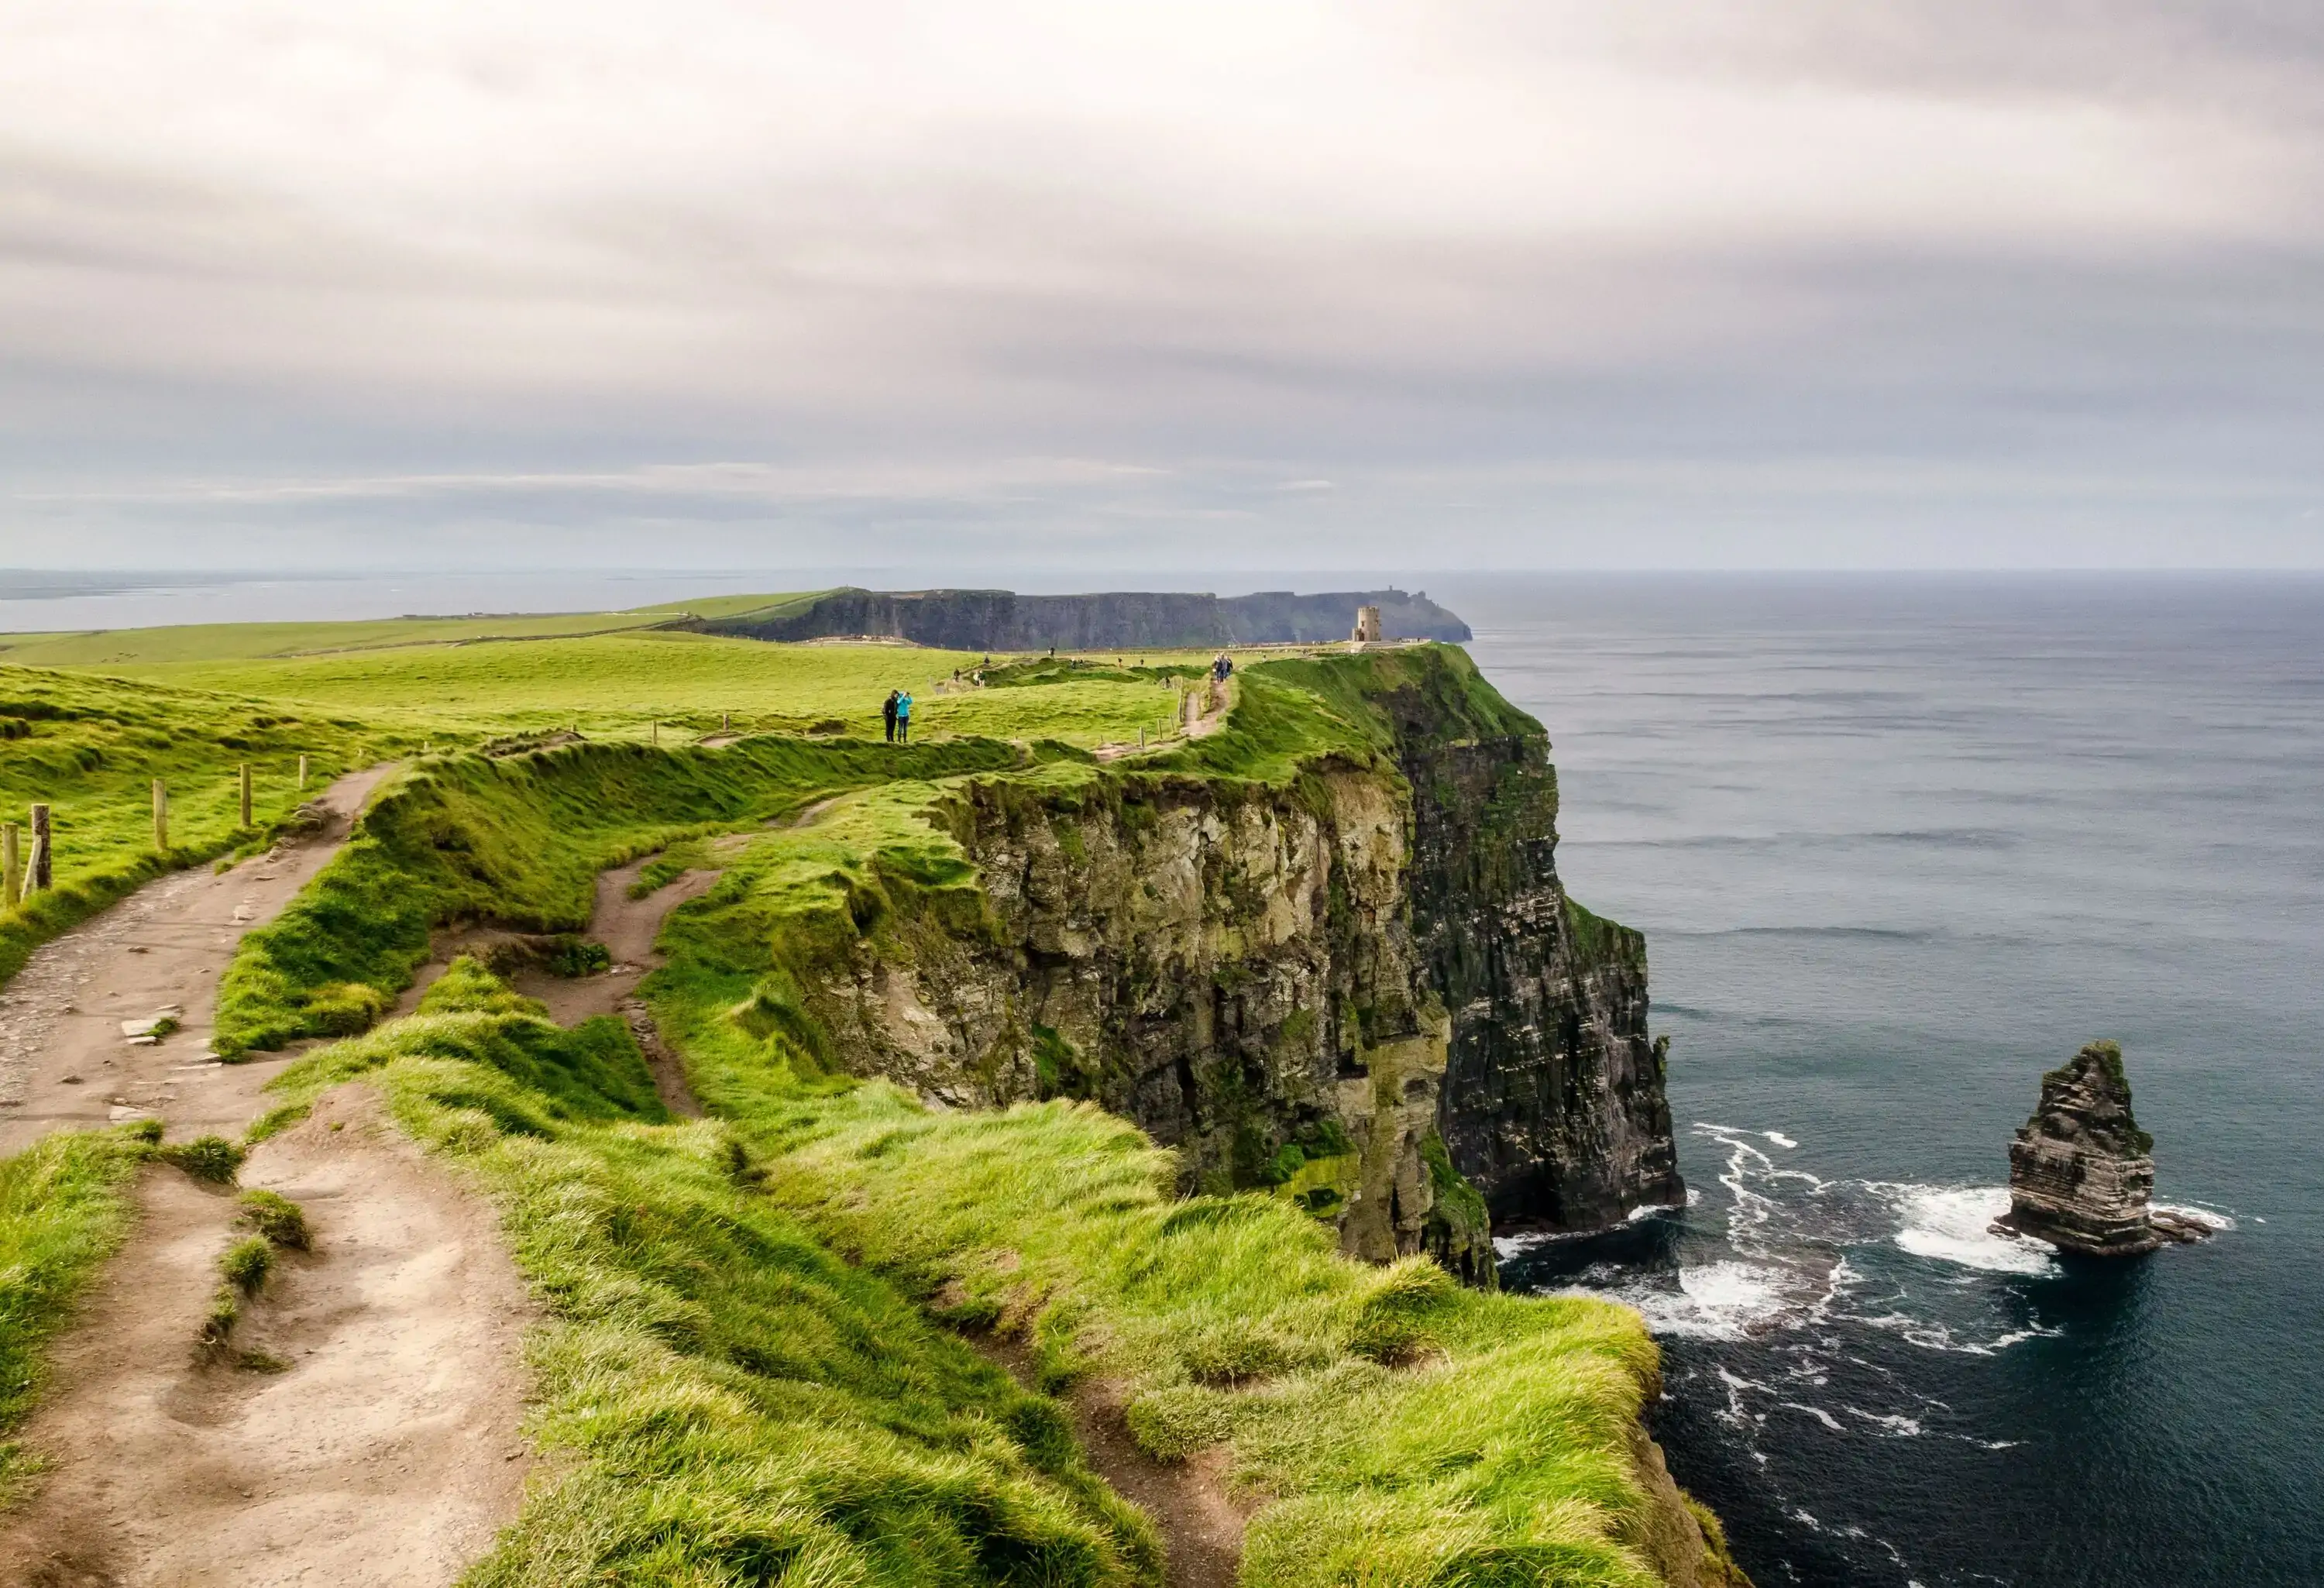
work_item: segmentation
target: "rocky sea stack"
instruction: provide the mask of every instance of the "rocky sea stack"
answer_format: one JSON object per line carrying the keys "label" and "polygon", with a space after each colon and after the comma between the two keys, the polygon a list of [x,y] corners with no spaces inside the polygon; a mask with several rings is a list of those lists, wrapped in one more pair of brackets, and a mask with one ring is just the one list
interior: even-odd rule
{"label": "rocky sea stack", "polygon": [[2044,1075],[2039,1106],[2010,1146],[2012,1206],[1996,1228],[2048,1242],[2066,1251],[2096,1256],[2130,1256],[2150,1251],[2168,1241],[2194,1241],[2210,1233],[2197,1222],[2149,1207],[2153,1183],[2153,1139],[2136,1124],[2118,1043],[2101,1040],[2088,1044],[2066,1065]]}

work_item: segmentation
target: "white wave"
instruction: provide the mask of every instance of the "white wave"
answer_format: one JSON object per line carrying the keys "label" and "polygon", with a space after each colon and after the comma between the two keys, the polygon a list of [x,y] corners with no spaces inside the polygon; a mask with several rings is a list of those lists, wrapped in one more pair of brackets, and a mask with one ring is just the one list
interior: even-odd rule
{"label": "white wave", "polygon": [[1884,1429],[1890,1436],[1911,1437],[1921,1436],[1924,1431],[1922,1424],[1914,1418],[1897,1414],[1883,1415],[1868,1412],[1851,1406],[1844,1408],[1850,1415]]}
{"label": "white wave", "polygon": [[1780,1402],[1781,1407],[1811,1415],[1831,1432],[1840,1433],[1845,1432],[1844,1426],[1828,1412],[1820,1408],[1803,1403],[1792,1402]]}
{"label": "white wave", "polygon": [[1799,1142],[1778,1131],[1769,1131],[1762,1132],[1764,1138],[1778,1146],[1787,1149],[1797,1149]]}
{"label": "white wave", "polygon": [[1774,1322],[1788,1309],[1782,1271],[1730,1260],[1682,1269],[1675,1291],[1662,1288],[1631,1287],[1617,1292],[1618,1298],[1639,1310],[1655,1334],[1686,1337],[1741,1340],[1753,1327]]}
{"label": "white wave", "polygon": [[2054,1271],[2053,1255],[2044,1242],[1991,1233],[1990,1223],[2010,1207],[2006,1187],[1941,1188],[1906,1186],[1888,1188],[1898,1194],[1903,1226],[1892,1239],[1898,1247],[1916,1255],[1988,1271],[2035,1275]]}
{"label": "white wave", "polygon": [[2169,1214],[2205,1226],[2216,1232],[2231,1232],[2237,1227],[2233,1217],[2198,1206],[2154,1203],[2150,1205],[2153,1212]]}

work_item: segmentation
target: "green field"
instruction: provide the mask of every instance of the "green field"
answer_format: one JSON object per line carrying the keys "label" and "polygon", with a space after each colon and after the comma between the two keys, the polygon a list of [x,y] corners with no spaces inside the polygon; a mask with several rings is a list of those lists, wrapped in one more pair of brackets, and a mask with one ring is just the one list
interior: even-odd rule
{"label": "green field", "polygon": [[[799,987],[895,946],[883,933],[982,931],[985,882],[954,836],[954,809],[968,783],[1001,780],[1034,798],[1131,804],[1173,781],[1293,787],[1321,768],[1388,767],[1393,712],[1421,712],[1452,738],[1526,727],[1461,652],[1440,648],[1247,668],[1222,731],[1112,761],[1088,752],[1159,728],[1208,656],[997,660],[987,685],[954,681],[984,658],[877,644],[779,646],[656,630],[461,640],[362,624],[358,650],[301,633],[143,642],[82,668],[0,666],[0,802],[56,807],[62,889],[0,917],[0,980],[34,943],[149,874],[255,841],[233,812],[234,768],[254,767],[261,826],[289,813],[296,754],[314,757],[314,775],[399,759],[358,833],[277,921],[245,937],[222,985],[216,1042],[228,1055],[341,1036],[290,1066],[256,1136],[284,1128],[349,1079],[377,1085],[409,1133],[487,1192],[549,1320],[531,1343],[535,1440],[551,1460],[470,1583],[1157,1584],[1156,1533],[1085,1467],[1063,1407],[985,1362],[963,1332],[1017,1335],[1042,1391],[1102,1378],[1120,1389],[1135,1440],[1162,1461],[1218,1448],[1231,1493],[1252,1510],[1240,1578],[1247,1588],[1534,1583],[1647,1588],[1663,1582],[1672,1515],[1642,1483],[1634,1445],[1657,1355],[1637,1314],[1605,1303],[1471,1293],[1421,1259],[1377,1269],[1341,1257],[1330,1225],[1276,1195],[1178,1195],[1176,1162],[1125,1122],[1064,1099],[992,1113],[932,1112],[892,1085],[842,1074]],[[607,1018],[563,1030],[472,961],[457,962],[408,1019],[377,1024],[447,923],[482,919],[551,933],[585,928],[601,869],[658,850],[659,872],[716,863],[718,884],[672,917],[644,995],[713,1118],[671,1120],[626,1023]],[[32,1276],[17,1314],[0,1315],[1,1437],[39,1388],[38,1347],[116,1240],[140,1142],[89,1135],[0,1163],[0,1254]],[[920,697],[913,745],[879,743],[878,702],[898,686]],[[145,799],[154,776],[174,790],[173,850],[152,854]],[[581,739],[514,743],[509,736],[579,727]]]}
{"label": "green field", "polygon": [[238,661],[364,651],[410,645],[462,644],[499,640],[539,640],[650,629],[689,617],[729,617],[761,613],[776,614],[812,602],[821,592],[713,596],[614,612],[568,614],[480,614],[330,622],[254,623],[168,626],[137,629],[0,634],[0,662],[23,666],[117,669],[169,663]]}
{"label": "green field", "polygon": [[[1174,719],[1191,658],[1171,669],[1053,663],[1018,687],[981,688],[967,680],[983,657],[878,644],[778,645],[672,632],[562,633],[599,617],[171,628],[43,641],[0,653],[0,819],[24,823],[32,802],[52,806],[57,891],[0,915],[0,984],[33,946],[162,870],[203,861],[254,839],[340,773],[383,761],[477,749],[509,735],[572,729],[589,738],[675,746],[708,738],[771,734],[881,738],[881,702],[890,688],[915,695],[914,740],[1051,741],[1084,749],[1158,736]],[[157,778],[170,789],[171,850],[157,854],[152,841],[150,782]],[[445,642],[446,627],[505,630],[518,622],[538,624],[544,638]],[[238,828],[237,772],[253,767],[254,832]],[[796,597],[730,597],[745,611]],[[669,614],[653,611],[609,616],[643,624]],[[296,786],[300,753],[309,755],[309,786]]]}
{"label": "green field", "polygon": [[[617,1072],[623,1029],[609,1020],[586,1056],[472,970],[461,973],[475,1012],[396,1022],[303,1060],[282,1079],[279,1129],[341,1080],[373,1078],[420,1139],[484,1168],[528,1267],[560,1307],[559,1343],[545,1352],[546,1436],[573,1462],[567,1485],[536,1497],[478,1581],[720,1581],[753,1538],[864,1583],[929,1581],[862,1547],[873,1496],[927,1493],[928,1441],[964,1408],[883,1409],[897,1362],[930,1352],[915,1381],[942,1384],[941,1339],[918,1320],[1021,1332],[1045,1389],[1099,1376],[1122,1386],[1135,1437],[1164,1460],[1223,1445],[1232,1491],[1254,1506],[1241,1580],[1252,1588],[1550,1582],[1596,1588],[1655,1585],[1657,1518],[1631,1446],[1657,1355],[1636,1313],[1599,1301],[1465,1292],[1424,1259],[1379,1269],[1341,1257],[1331,1228],[1280,1196],[1176,1195],[1175,1161],[1127,1123],[1066,1100],[984,1114],[932,1113],[892,1086],[837,1074],[797,982],[927,921],[974,932],[983,885],[942,814],[964,780],[999,778],[1072,797],[1097,780],[1259,775],[1369,757],[1384,731],[1366,692],[1434,680],[1471,723],[1496,703],[1457,653],[1311,677],[1296,662],[1254,669],[1227,731],[1163,757],[1103,765],[954,740],[878,764],[887,749],[765,740],[728,751],[572,745],[503,764],[450,762],[396,789],[290,919],[250,938],[227,983],[235,1041],[296,1035],[303,1011],[350,984],[384,993],[405,983],[429,923],[496,898],[519,923],[565,926],[586,917],[587,879],[608,857],[675,841],[674,863],[712,829],[746,836],[720,848],[723,880],[664,932],[669,964],[643,990],[718,1125],[667,1125],[632,1116],[574,1114],[575,1074]],[[948,1501],[907,1524],[987,1556],[993,1529],[1049,1583],[1151,1580],[1141,1538],[1074,1500],[1074,1481],[1007,1416],[953,1468],[964,1494],[1061,1484],[1049,1500]],[[861,1359],[821,1345],[811,1367],[781,1341],[850,1341],[863,1310],[895,1306],[892,1351]],[[805,1379],[850,1455],[794,1422]],[[749,1311],[770,1268],[783,1279],[780,1321]],[[797,1243],[852,1257],[852,1295]],[[767,822],[844,793],[811,826]],[[575,1208],[623,1209],[604,1227]]]}
{"label": "green field", "polygon": [[395,721],[413,730],[477,738],[518,730],[575,726],[586,733],[640,735],[658,722],[690,736],[716,734],[730,714],[736,731],[801,732],[832,722],[858,735],[880,732],[881,702],[890,689],[906,689],[916,697],[916,733],[1056,738],[1086,745],[1135,736],[1139,726],[1157,725],[1176,703],[1170,688],[1157,679],[1120,676],[1024,689],[979,689],[954,683],[982,662],[980,655],[876,644],[779,645],[682,632],[644,632],[555,640],[410,645],[270,658],[149,661],[106,665],[111,675],[237,696],[258,696]]}
{"label": "green field", "polygon": [[[341,773],[417,751],[427,734],[371,718],[233,695],[0,665],[0,820],[26,826],[34,801],[51,805],[56,890],[32,895],[15,911],[0,907],[0,985],[14,974],[32,947],[161,872],[198,863],[260,836]],[[169,796],[168,852],[154,848],[151,787],[162,780]],[[240,827],[238,768],[252,768],[254,828]],[[309,786],[302,793],[296,778],[300,753],[309,755]]]}

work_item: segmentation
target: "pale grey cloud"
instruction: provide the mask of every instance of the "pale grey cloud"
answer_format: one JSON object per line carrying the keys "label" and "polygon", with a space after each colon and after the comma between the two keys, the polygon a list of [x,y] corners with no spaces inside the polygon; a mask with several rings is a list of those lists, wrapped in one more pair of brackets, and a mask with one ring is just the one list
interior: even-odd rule
{"label": "pale grey cloud", "polygon": [[994,559],[1146,566],[1173,524],[1254,567],[1354,561],[1564,562],[2323,561],[2324,25],[2311,5],[2237,3],[1604,5],[1536,0],[800,5],[243,0],[0,0],[0,562],[295,558],[322,564],[558,554],[613,560],[890,562],[931,543]]}

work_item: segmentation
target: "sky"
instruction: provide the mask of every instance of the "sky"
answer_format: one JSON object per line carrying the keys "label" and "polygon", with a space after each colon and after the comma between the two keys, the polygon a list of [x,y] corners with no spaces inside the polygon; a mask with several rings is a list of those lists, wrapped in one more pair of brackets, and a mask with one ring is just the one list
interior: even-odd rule
{"label": "sky", "polygon": [[2324,567],[2324,8],[2311,0],[1170,0],[848,1],[0,0],[0,568],[918,568],[1053,574],[1127,568]]}

